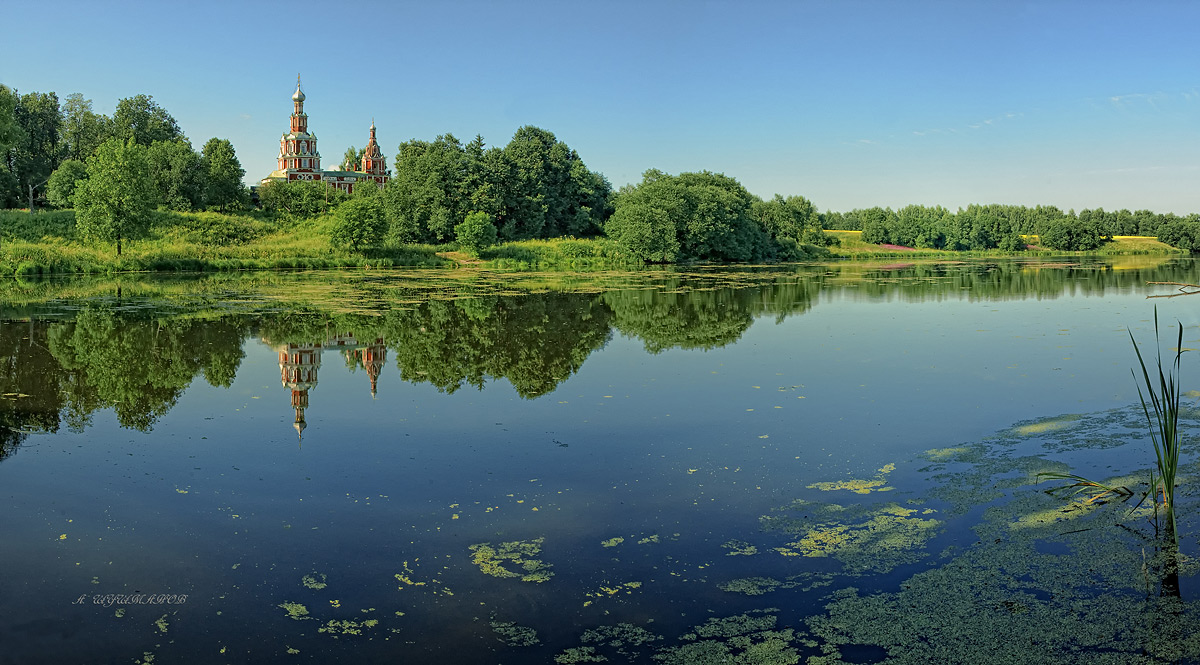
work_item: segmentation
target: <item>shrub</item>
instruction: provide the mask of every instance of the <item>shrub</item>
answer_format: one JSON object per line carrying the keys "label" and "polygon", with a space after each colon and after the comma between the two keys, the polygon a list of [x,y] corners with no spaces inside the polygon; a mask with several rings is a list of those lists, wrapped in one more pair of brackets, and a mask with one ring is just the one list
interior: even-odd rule
{"label": "shrub", "polygon": [[468,214],[465,220],[454,227],[455,234],[460,250],[474,256],[478,256],[481,251],[494,244],[497,238],[497,231],[490,216],[484,212],[477,211]]}

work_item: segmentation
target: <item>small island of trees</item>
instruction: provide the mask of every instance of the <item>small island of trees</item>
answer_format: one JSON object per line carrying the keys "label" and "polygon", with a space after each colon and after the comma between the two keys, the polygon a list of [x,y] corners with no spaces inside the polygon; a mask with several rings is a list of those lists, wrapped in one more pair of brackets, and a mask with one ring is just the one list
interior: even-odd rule
{"label": "small island of trees", "polygon": [[[273,182],[251,191],[242,184],[245,174],[230,141],[213,136],[197,151],[170,113],[145,94],[119,100],[111,118],[97,113],[81,94],[24,93],[0,86],[0,208],[0,273],[52,272],[452,264],[446,257],[491,261],[499,265],[556,264],[571,266],[652,263],[792,261],[855,254],[855,247],[900,251],[1097,251],[1120,236],[1149,236],[1179,251],[1200,251],[1200,215],[1179,216],[1148,211],[1061,210],[1053,206],[971,205],[956,211],[924,205],[820,212],[802,195],[758,197],[728,175],[706,171],[671,174],[649,168],[639,183],[614,190],[605,176],[589,169],[578,153],[546,129],[521,126],[506,145],[488,147],[481,135],[464,144],[451,134],[399,144],[392,177],[384,186],[360,185],[351,196],[320,182]],[[363,150],[350,145],[345,154],[349,165]]]}

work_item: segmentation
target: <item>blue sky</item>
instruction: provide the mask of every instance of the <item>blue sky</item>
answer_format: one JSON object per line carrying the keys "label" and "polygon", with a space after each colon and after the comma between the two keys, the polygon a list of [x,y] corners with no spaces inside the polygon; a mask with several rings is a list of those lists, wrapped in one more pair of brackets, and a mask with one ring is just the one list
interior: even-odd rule
{"label": "blue sky", "polygon": [[876,205],[1004,203],[1200,212],[1200,2],[531,2],[231,2],[207,1],[8,3],[3,14],[8,28],[0,58],[0,83],[25,91],[81,92],[99,111],[110,115],[118,99],[145,92],[171,113],[197,147],[214,135],[232,140],[251,183],[272,171],[297,74],[302,75],[309,118],[327,168],[335,166],[348,146],[363,146],[373,117],[389,163],[403,140],[452,133],[465,142],[478,133],[491,145],[503,145],[525,123],[551,130],[617,186],[637,181],[648,167],[673,173],[708,169],[735,177],[758,196],[803,194],[822,209],[845,210]]}

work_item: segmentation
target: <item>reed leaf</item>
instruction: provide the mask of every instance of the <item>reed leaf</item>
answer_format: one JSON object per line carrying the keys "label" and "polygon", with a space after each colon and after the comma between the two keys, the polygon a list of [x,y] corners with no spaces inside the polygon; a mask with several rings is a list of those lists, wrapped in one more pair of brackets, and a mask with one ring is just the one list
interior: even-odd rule
{"label": "reed leaf", "polygon": [[[1171,539],[1178,549],[1178,537],[1175,512],[1175,489],[1180,449],[1178,425],[1181,395],[1178,379],[1183,348],[1182,342],[1183,325],[1179,322],[1174,360],[1164,369],[1161,349],[1157,309],[1155,307],[1156,379],[1150,373],[1136,340],[1129,332],[1142,372],[1142,382],[1138,384],[1138,393],[1149,428],[1156,459],[1156,472],[1152,473],[1150,491],[1154,498],[1156,507],[1160,505],[1164,510]],[[1132,370],[1136,383],[1138,379],[1136,370]],[[1146,392],[1141,391],[1144,382]]]}

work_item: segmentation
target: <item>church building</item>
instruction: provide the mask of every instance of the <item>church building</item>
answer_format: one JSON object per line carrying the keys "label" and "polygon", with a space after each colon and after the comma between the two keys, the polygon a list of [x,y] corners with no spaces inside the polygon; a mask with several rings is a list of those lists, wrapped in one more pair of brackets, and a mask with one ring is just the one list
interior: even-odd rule
{"label": "church building", "polygon": [[318,151],[316,134],[308,132],[308,118],[304,110],[305,95],[302,90],[298,76],[296,89],[292,97],[294,109],[291,115],[290,131],[281,136],[278,160],[278,168],[261,181],[262,185],[279,181],[321,181],[351,194],[355,184],[370,179],[381,185],[388,181],[390,173],[386,168],[386,161],[376,139],[376,128],[373,121],[370,130],[370,135],[360,164],[346,165],[356,170],[322,170],[320,164],[321,157]]}

